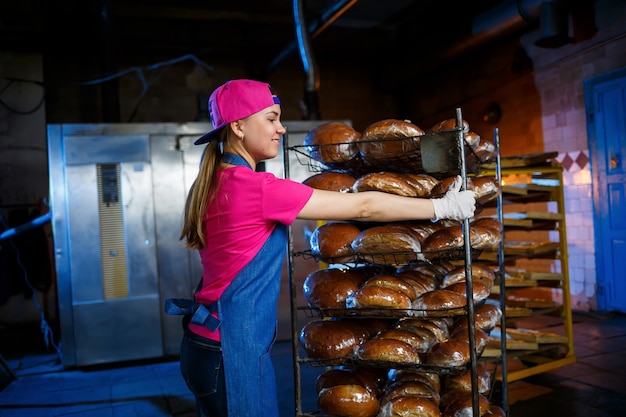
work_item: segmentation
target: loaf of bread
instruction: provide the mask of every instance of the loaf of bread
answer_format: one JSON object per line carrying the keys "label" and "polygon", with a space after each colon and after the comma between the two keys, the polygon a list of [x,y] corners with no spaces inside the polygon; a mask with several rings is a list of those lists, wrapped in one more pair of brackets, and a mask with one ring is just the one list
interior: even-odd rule
{"label": "loaf of bread", "polygon": [[[480,328],[475,327],[475,347],[477,354],[481,354],[485,348],[488,342],[489,338],[488,334]],[[467,329],[459,329],[450,334],[450,340],[456,340],[465,342],[469,344],[469,333]]]}
{"label": "loaf of bread", "polygon": [[[502,315],[500,308],[492,304],[486,303],[476,308],[474,312],[475,322],[475,328],[478,328],[488,333],[495,327],[499,325]],[[449,329],[451,331],[456,331],[460,329],[467,329],[468,325],[468,319],[466,315],[455,319],[452,325]]]}
{"label": "loaf of bread", "polygon": [[353,160],[358,153],[358,149],[356,142],[362,135],[350,126],[344,123],[336,121],[332,121],[319,125],[308,132],[303,142],[306,150],[312,158],[325,164],[340,164]]}
{"label": "loaf of bread", "polygon": [[352,192],[377,191],[404,196],[409,197],[414,197],[418,196],[418,192],[408,180],[400,174],[392,172],[376,172],[365,174],[357,178],[352,188]]}
{"label": "loaf of bread", "polygon": [[330,171],[325,171],[313,175],[303,181],[304,184],[316,189],[322,190],[342,192],[351,192],[356,179],[356,178],[349,174],[344,172]]}
{"label": "loaf of bread", "polygon": [[[444,228],[434,233],[424,240],[422,244],[422,252],[430,257],[433,256],[438,256],[437,252],[462,248],[464,244],[464,235],[462,226],[458,225]],[[470,244],[472,247],[476,247],[480,245],[482,241],[482,237],[479,231],[469,227]]]}
{"label": "loaf of bread", "polygon": [[382,417],[400,416],[405,417],[441,417],[440,410],[430,399],[413,396],[402,396],[387,402],[386,404],[381,407],[381,411],[379,415]]}
{"label": "loaf of bread", "polygon": [[381,406],[400,397],[417,397],[429,400],[438,406],[440,399],[439,392],[435,391],[428,383],[417,381],[396,381],[385,387],[385,392],[380,400]]}
{"label": "loaf of bread", "polygon": [[388,329],[378,334],[377,337],[381,338],[401,340],[409,344],[419,353],[426,353],[433,344],[434,336],[430,335],[425,332],[411,331],[414,329],[402,328],[397,328],[393,329]]}
{"label": "loaf of bread", "polygon": [[379,403],[375,395],[362,386],[354,383],[349,385],[338,385],[327,388],[323,388],[319,393],[317,398],[319,408],[326,414],[336,416],[363,417],[374,417],[378,414],[379,408]]}
{"label": "loaf of bread", "polygon": [[352,223],[342,222],[329,222],[319,226],[314,230],[309,239],[310,243],[311,253],[323,260],[333,263],[348,263],[354,261],[354,251],[352,247],[352,243],[357,236],[361,233],[360,229]]}
{"label": "loaf of bread", "polygon": [[[472,281],[475,282],[481,282],[491,288],[493,285],[495,278],[494,270],[489,266],[477,263],[472,263],[471,267]],[[446,287],[458,282],[466,282],[466,272],[465,265],[458,265],[448,272],[443,278],[441,282],[441,287]]]}
{"label": "loaf of bread", "polygon": [[407,364],[412,365],[422,363],[419,354],[409,343],[400,340],[375,337],[361,344],[356,350],[356,358],[363,361],[379,362],[403,364]]}
{"label": "loaf of bread", "polygon": [[[450,391],[450,401],[445,408],[443,412],[443,417],[468,417],[473,416],[473,408],[472,393],[454,391]],[[489,409],[491,404],[487,397],[482,394],[478,394],[478,415],[483,416]],[[443,397],[441,404],[444,404]]]}
{"label": "loaf of bread", "polygon": [[409,173],[403,173],[399,175],[401,175],[415,190],[418,197],[428,196],[439,181],[437,179],[427,174]]}
{"label": "loaf of bread", "polygon": [[413,287],[415,291],[417,296],[429,291],[436,289],[436,283],[435,279],[431,277],[425,276],[416,271],[410,271],[405,271],[396,273],[397,276],[401,278],[406,282]]}
{"label": "loaf of bread", "polygon": [[499,183],[494,176],[477,176],[468,178],[468,189],[474,191],[477,202],[483,205],[496,198],[501,194],[501,188]]}
{"label": "loaf of bread", "polygon": [[[393,310],[399,310],[395,312],[391,311],[387,313],[396,316],[400,316],[405,314],[407,310],[411,308],[412,300],[405,294],[399,291],[393,289],[377,286],[369,286],[360,288],[346,298],[346,308],[353,309],[372,310],[382,309]],[[368,314],[367,311],[362,311],[361,314]],[[375,310],[372,314],[376,314]]]}
{"label": "loaf of bread", "polygon": [[419,152],[420,148],[420,138],[425,132],[419,127],[407,120],[386,119],[373,123],[364,129],[358,143],[359,151],[363,160],[375,163],[377,160]]}
{"label": "loaf of bread", "polygon": [[363,287],[383,287],[398,291],[406,295],[412,301],[417,298],[417,294],[414,287],[408,282],[401,277],[392,275],[385,274],[381,275],[375,276],[371,278],[363,284]]}
{"label": "loaf of bread", "polygon": [[[455,118],[448,118],[450,119],[445,119],[440,122],[435,124],[429,130],[428,128],[428,133],[434,133],[447,130],[451,130],[457,127],[457,122]],[[462,120],[462,129],[463,133],[469,133],[469,124],[466,120]]]}
{"label": "loaf of bread", "polygon": [[369,369],[363,368],[332,368],[323,372],[317,377],[316,384],[316,392],[319,393],[322,389],[340,385],[358,385],[362,386],[372,393],[378,398],[380,394],[380,385],[375,373]]}
{"label": "loaf of bread", "polygon": [[457,314],[462,312],[467,303],[466,297],[456,292],[443,289],[439,289],[422,294],[417,298],[413,304],[413,308],[417,311],[413,314],[420,316],[436,316],[437,314],[446,315]]}
{"label": "loaf of bread", "polygon": [[439,374],[440,373],[423,371],[418,369],[402,369],[394,368],[388,371],[388,383],[389,385],[395,382],[410,381],[416,381],[425,383],[433,388],[439,394],[441,390],[441,378]]}
{"label": "loaf of bread", "polygon": [[491,217],[482,217],[472,220],[470,225],[471,227],[478,226],[494,230],[497,234],[501,233],[503,229],[503,225],[498,219]]}
{"label": "loaf of bread", "polygon": [[414,332],[425,330],[433,336],[433,344],[448,339],[449,335],[448,326],[442,321],[436,321],[436,319],[432,319],[412,318],[408,317],[398,321],[397,327],[403,329],[408,329]]}
{"label": "loaf of bread", "polygon": [[362,267],[360,268],[345,269],[333,268],[326,268],[313,271],[305,278],[303,285],[303,293],[308,305],[313,308],[320,308],[326,310],[326,314],[340,314],[345,311],[346,305],[346,298],[357,290],[366,281],[371,277],[379,273],[377,268]]}
{"label": "loaf of bread", "polygon": [[[471,371],[469,370],[461,374],[455,375],[454,374],[446,376],[444,380],[444,390],[447,391],[456,390],[462,392],[472,392],[472,378]],[[485,363],[483,362],[477,362],[477,380],[478,384],[477,388],[479,393],[486,394],[491,391],[491,375]]]}
{"label": "loaf of bread", "polygon": [[[487,299],[491,293],[491,286],[488,286],[483,283],[478,281],[472,283],[472,291],[473,301],[475,305]],[[458,293],[463,296],[467,296],[467,282],[458,282],[445,287],[443,289],[451,291]]]}
{"label": "loaf of bread", "polygon": [[387,224],[388,225],[373,226],[362,231],[352,242],[352,248],[356,254],[363,257],[368,263],[387,265],[397,265],[407,263],[418,258],[421,251],[420,236],[411,228],[405,225],[393,224]]}
{"label": "loaf of bread", "polygon": [[481,138],[476,146],[472,147],[472,150],[481,162],[487,162],[491,160],[495,155],[495,145],[491,142]]}
{"label": "loaf of bread", "polygon": [[468,364],[470,357],[470,347],[468,342],[452,339],[448,339],[434,345],[428,353],[426,357],[426,363],[433,366],[448,367],[460,367]]}
{"label": "loaf of bread", "polygon": [[329,364],[337,364],[341,363],[343,359],[348,358],[352,355],[355,348],[368,339],[369,335],[368,331],[358,321],[330,320],[320,320],[322,319],[309,322],[301,329],[299,337],[300,344],[309,358],[320,360],[329,360]]}
{"label": "loaf of bread", "polygon": [[481,136],[476,133],[472,131],[468,131],[468,132],[464,134],[464,139],[466,143],[470,148],[471,149],[475,148],[480,144]]}

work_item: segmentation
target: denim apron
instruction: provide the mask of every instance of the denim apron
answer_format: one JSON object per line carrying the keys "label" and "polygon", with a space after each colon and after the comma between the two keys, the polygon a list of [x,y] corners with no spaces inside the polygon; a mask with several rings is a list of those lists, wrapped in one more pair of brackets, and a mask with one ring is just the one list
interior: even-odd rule
{"label": "denim apron", "polygon": [[[287,227],[278,223],[270,236],[255,257],[243,268],[226,289],[218,301],[210,305],[201,305],[191,300],[173,299],[167,300],[165,311],[170,314],[186,314],[192,322],[204,325],[214,331],[219,326],[225,373],[228,413],[229,417],[277,417],[279,413],[275,376],[270,354],[277,332],[277,306],[287,239]],[[242,157],[225,153],[221,160],[230,164],[249,166]],[[219,321],[209,314],[217,309]]]}

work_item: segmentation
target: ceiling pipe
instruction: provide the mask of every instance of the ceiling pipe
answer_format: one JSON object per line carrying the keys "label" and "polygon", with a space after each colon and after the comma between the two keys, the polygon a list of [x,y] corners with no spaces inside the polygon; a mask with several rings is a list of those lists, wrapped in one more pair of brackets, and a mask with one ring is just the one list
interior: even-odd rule
{"label": "ceiling pipe", "polygon": [[[427,71],[433,71],[445,63],[469,53],[494,41],[523,31],[538,25],[545,16],[550,16],[549,12],[553,13],[556,19],[562,19],[563,13],[567,16],[567,12],[562,0],[507,0],[499,5],[480,15],[473,21],[471,34],[466,38],[460,40],[429,60],[430,66],[419,65],[393,69],[393,73],[387,70],[382,77],[383,83],[389,86],[395,86],[405,80],[421,75]],[[563,37],[557,37],[561,42],[547,42],[542,45],[542,38],[537,41],[538,46],[546,46],[555,47],[563,45]],[[542,9],[550,11],[542,13]],[[563,30],[562,23],[559,27]]]}
{"label": "ceiling pipe", "polygon": [[304,13],[302,9],[302,0],[293,0],[293,9],[299,53],[304,69],[306,75],[304,97],[304,113],[303,118],[306,120],[320,120],[318,93],[319,85],[319,75],[316,63],[311,48],[308,30],[305,25]]}
{"label": "ceiling pipe", "polygon": [[[320,17],[308,25],[308,32],[310,39],[314,39],[355,4],[359,0],[342,0],[337,2],[322,13]],[[293,53],[298,50],[298,40],[293,40],[266,66],[259,78],[264,79],[279,66],[279,64]]]}

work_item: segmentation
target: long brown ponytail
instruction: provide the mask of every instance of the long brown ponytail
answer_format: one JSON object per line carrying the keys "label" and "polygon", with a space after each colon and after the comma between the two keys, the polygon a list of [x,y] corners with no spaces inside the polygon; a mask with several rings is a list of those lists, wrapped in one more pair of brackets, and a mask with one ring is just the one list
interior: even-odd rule
{"label": "long brown ponytail", "polygon": [[215,197],[216,193],[215,174],[221,158],[221,149],[220,144],[224,135],[227,134],[228,129],[224,129],[221,133],[219,140],[214,140],[209,143],[204,150],[199,170],[198,175],[191,186],[186,200],[183,226],[180,239],[185,241],[185,247],[191,249],[203,249],[206,244],[206,239],[205,232],[203,228],[203,219],[209,204]]}

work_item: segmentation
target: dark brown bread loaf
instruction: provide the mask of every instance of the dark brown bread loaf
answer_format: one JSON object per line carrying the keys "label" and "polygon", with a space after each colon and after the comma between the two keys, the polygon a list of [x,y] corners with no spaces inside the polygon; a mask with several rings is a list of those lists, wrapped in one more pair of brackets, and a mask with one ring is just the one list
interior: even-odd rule
{"label": "dark brown bread loaf", "polygon": [[427,354],[426,363],[433,366],[450,367],[457,367],[464,366],[469,362],[470,356],[470,347],[468,342],[453,339],[449,339],[435,344]]}
{"label": "dark brown bread loaf", "polygon": [[419,364],[421,361],[419,354],[409,343],[400,340],[375,337],[361,344],[356,351],[356,357],[361,360],[366,361],[411,364]]}
{"label": "dark brown bread loaf", "polygon": [[355,142],[361,137],[361,133],[357,132],[350,126],[342,122],[334,121],[319,125],[310,131],[306,136],[303,142],[305,148],[312,158],[326,164],[331,164],[344,163],[353,159],[358,153],[358,149]]}
{"label": "dark brown bread loaf", "polygon": [[351,192],[356,178],[349,174],[343,172],[325,171],[316,174],[304,180],[303,183],[313,188],[322,190],[342,192]]}
{"label": "dark brown bread loaf", "polygon": [[441,414],[436,404],[432,401],[426,398],[422,398],[414,396],[402,396],[387,402],[384,406],[381,407],[381,416],[422,417],[441,417]]}
{"label": "dark brown bread loaf", "polygon": [[359,324],[353,321],[333,320],[315,320],[306,324],[301,330],[299,339],[302,347],[309,358],[321,360],[331,360],[331,363],[341,363],[341,359],[349,358],[353,354],[353,350],[369,337],[368,332]]}
{"label": "dark brown bread loaf", "polygon": [[[457,123],[455,118],[449,118],[442,121],[434,125],[429,129],[428,128],[428,133],[434,133],[446,130],[450,130],[455,128]],[[466,120],[462,120],[462,129],[463,133],[469,133],[469,124]]]}
{"label": "dark brown bread loaf", "polygon": [[357,178],[352,188],[352,192],[377,191],[404,196],[409,197],[415,197],[419,195],[415,187],[411,185],[403,175],[391,172],[377,172],[373,173],[369,173]]}
{"label": "dark brown bread loaf", "polygon": [[327,309],[327,313],[333,314],[334,311],[340,313],[346,310],[346,298],[357,290],[366,281],[378,271],[373,268],[358,268],[350,269],[326,268],[311,272],[306,278],[303,284],[303,292],[309,307]]}
{"label": "dark brown bread loaf", "polygon": [[369,125],[362,133],[362,135],[358,142],[359,151],[364,160],[369,160],[374,161],[380,158],[383,159],[390,156],[394,156],[414,152],[419,150],[419,137],[425,133],[422,129],[409,121],[393,119],[384,119]]}
{"label": "dark brown bread loaf", "polygon": [[325,260],[331,261],[333,263],[345,263],[353,261],[354,252],[352,247],[352,243],[357,236],[361,233],[361,230],[353,224],[341,222],[329,222],[317,227],[309,237],[311,253]]}
{"label": "dark brown bread loaf", "polygon": [[337,416],[364,417],[374,417],[378,414],[379,408],[379,403],[374,394],[361,385],[355,384],[338,385],[322,389],[318,395],[318,405],[325,414]]}

